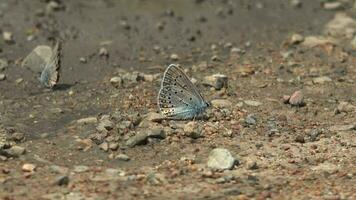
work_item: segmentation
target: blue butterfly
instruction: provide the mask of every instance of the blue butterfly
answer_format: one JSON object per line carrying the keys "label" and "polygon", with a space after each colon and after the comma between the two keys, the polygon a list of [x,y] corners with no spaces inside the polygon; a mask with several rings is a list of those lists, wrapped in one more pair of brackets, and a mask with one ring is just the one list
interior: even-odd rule
{"label": "blue butterfly", "polygon": [[46,63],[44,68],[41,74],[40,79],[41,84],[48,88],[53,88],[57,83],[59,79],[60,59],[61,48],[59,41],[57,41],[52,51],[52,54],[49,61]]}
{"label": "blue butterfly", "polygon": [[162,114],[169,119],[175,119],[179,120],[194,119],[201,116],[201,115],[210,104],[206,102],[194,84],[190,80],[181,68],[177,65],[173,64],[169,65],[164,74],[163,79],[161,83],[161,87],[158,96],[158,105]]}

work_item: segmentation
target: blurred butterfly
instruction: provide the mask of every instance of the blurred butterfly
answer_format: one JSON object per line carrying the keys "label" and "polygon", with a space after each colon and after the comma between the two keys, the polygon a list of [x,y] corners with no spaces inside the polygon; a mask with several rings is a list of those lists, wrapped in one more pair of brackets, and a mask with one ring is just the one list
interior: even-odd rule
{"label": "blurred butterfly", "polygon": [[170,119],[184,120],[187,119],[194,119],[201,116],[201,115],[209,105],[204,99],[194,84],[190,80],[181,68],[176,65],[172,64],[169,65],[164,74],[163,79],[161,83],[161,87],[158,96],[158,105],[162,114],[167,118]]}
{"label": "blurred butterfly", "polygon": [[59,77],[60,62],[61,50],[61,46],[59,41],[57,41],[52,51],[52,54],[49,61],[46,63],[44,68],[41,74],[40,79],[41,84],[48,88],[52,88],[58,83]]}

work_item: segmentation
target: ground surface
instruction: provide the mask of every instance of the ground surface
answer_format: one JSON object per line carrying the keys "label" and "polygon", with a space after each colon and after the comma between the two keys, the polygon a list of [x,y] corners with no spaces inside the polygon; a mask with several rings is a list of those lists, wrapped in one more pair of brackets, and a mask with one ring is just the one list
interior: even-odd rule
{"label": "ground surface", "polygon": [[[356,16],[353,1],[340,1],[341,7],[331,8],[318,1],[302,1],[300,6],[285,0],[254,1],[192,1],[88,0],[64,1],[58,5],[45,1],[0,1],[0,31],[13,33],[13,41],[0,40],[0,58],[9,64],[0,71],[6,78],[0,84],[0,199],[267,199],[355,199],[356,130],[356,65],[355,50]],[[164,70],[169,63],[179,63],[196,82],[206,100],[224,99],[213,103],[213,107],[207,111],[205,119],[192,122],[152,119],[158,111],[156,100]],[[37,80],[38,74],[21,65],[21,61],[38,45],[51,45],[54,38],[60,38],[63,42],[61,79],[57,88],[52,91],[44,89]],[[214,170],[207,166],[209,152],[216,147],[228,149],[237,161],[232,170]],[[229,87],[217,90],[204,84],[204,77],[224,73],[228,78]],[[283,95],[290,95],[299,90],[304,97],[300,105],[294,106],[282,102]],[[328,24],[339,12],[343,12],[336,28],[328,30]],[[113,86],[110,82],[111,77],[119,77],[123,83]]]}

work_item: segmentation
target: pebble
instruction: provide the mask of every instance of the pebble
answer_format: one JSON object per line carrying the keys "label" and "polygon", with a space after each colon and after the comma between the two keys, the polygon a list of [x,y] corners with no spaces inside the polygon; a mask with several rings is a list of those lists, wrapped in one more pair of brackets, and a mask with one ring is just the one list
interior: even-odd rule
{"label": "pebble", "polygon": [[130,147],[135,147],[133,146],[140,145],[146,143],[148,136],[148,134],[144,132],[140,132],[142,133],[137,133],[136,135],[131,137],[126,141],[126,145]]}
{"label": "pebble", "polygon": [[104,142],[100,144],[99,147],[101,149],[107,152],[109,149],[109,144],[106,142]]}
{"label": "pebble", "polygon": [[323,8],[326,10],[332,10],[330,11],[340,10],[344,8],[342,3],[337,1],[333,2],[328,2],[324,3]]}
{"label": "pebble", "polygon": [[111,115],[105,115],[101,116],[101,117],[99,121],[99,123],[96,128],[99,132],[103,132],[112,130],[114,127],[114,123],[111,121],[110,116]]}
{"label": "pebble", "polygon": [[110,80],[110,83],[116,88],[117,88],[121,87],[123,83],[123,79],[121,77],[117,76],[116,77],[112,77]]}
{"label": "pebble", "polygon": [[296,135],[295,142],[301,143],[305,143],[305,141],[304,136],[300,135],[298,135],[297,137]]}
{"label": "pebble", "polygon": [[193,121],[190,122],[189,122],[184,126],[183,130],[186,136],[191,137],[191,138],[196,139],[200,138],[204,136],[201,129],[199,127],[197,122]]}
{"label": "pebble", "polygon": [[258,101],[250,100],[245,100],[244,103],[250,106],[251,106],[257,107],[262,105],[264,104]]}
{"label": "pebble", "polygon": [[68,184],[70,180],[68,176],[66,175],[62,175],[58,177],[57,177],[54,183],[56,185],[62,186],[67,185],[68,185]]}
{"label": "pebble", "polygon": [[171,60],[175,61],[179,60],[179,56],[176,54],[171,54],[170,57]]}
{"label": "pebble", "polygon": [[211,103],[213,107],[222,108],[231,108],[232,106],[232,102],[228,101],[230,100],[222,99],[215,99],[211,101]]}
{"label": "pebble", "polygon": [[22,171],[27,172],[34,172],[36,168],[36,165],[28,163],[24,164],[22,167]]}
{"label": "pebble", "polygon": [[256,118],[253,114],[249,114],[245,119],[245,123],[249,125],[256,125],[257,122],[256,121],[257,119]]}
{"label": "pebble", "polygon": [[122,20],[121,19],[120,24],[124,29],[129,30],[131,27],[126,20]]}
{"label": "pebble", "polygon": [[[353,50],[356,50],[356,36],[351,40],[350,44]],[[355,4],[356,4],[356,3],[355,2]],[[0,68],[1,68],[1,67],[0,66]]]}
{"label": "pebble", "polygon": [[5,42],[10,43],[14,42],[13,35],[11,32],[5,31],[3,33],[3,38]]}
{"label": "pebble", "polygon": [[55,11],[59,11],[59,10],[63,9],[63,6],[56,1],[49,1],[47,5],[46,6],[46,11],[47,13],[51,13]]}
{"label": "pebble", "polygon": [[313,83],[316,84],[324,84],[328,82],[332,82],[332,79],[330,77],[326,76],[320,76],[322,77],[317,77],[313,79]]}
{"label": "pebble", "polygon": [[335,125],[330,127],[329,130],[334,132],[335,131],[345,131],[356,130],[356,126],[355,124],[352,124],[348,125]]}
{"label": "pebble", "polygon": [[110,143],[109,145],[109,149],[110,149],[114,151],[116,151],[118,149],[119,145],[119,144],[115,142],[116,143]]}
{"label": "pebble", "polygon": [[0,71],[1,71],[7,68],[8,66],[8,61],[4,59],[0,59]]}
{"label": "pebble", "polygon": [[329,44],[335,45],[337,43],[335,39],[329,37],[319,36],[307,36],[309,37],[305,37],[303,42],[301,44],[306,47],[311,48],[313,48],[319,46],[323,46]]}
{"label": "pebble", "polygon": [[12,157],[19,157],[21,155],[25,154],[26,150],[24,147],[18,146],[12,146],[11,148],[6,150],[7,154]]}
{"label": "pebble", "polygon": [[69,170],[68,168],[56,165],[52,165],[50,166],[49,167],[50,171],[55,173],[62,174],[67,174]]}
{"label": "pebble", "polygon": [[291,0],[290,4],[291,4],[292,7],[297,8],[301,8],[302,7],[302,3],[301,0]]}
{"label": "pebble", "polygon": [[77,173],[81,173],[89,171],[89,167],[87,166],[81,165],[78,165],[74,166],[74,167],[73,171]]}
{"label": "pebble", "polygon": [[256,161],[251,159],[248,159],[246,162],[246,169],[251,170],[253,170],[258,169],[258,165]]}
{"label": "pebble", "polygon": [[147,114],[145,119],[152,122],[161,122],[163,118],[164,117],[160,114],[155,112],[150,112]]}
{"label": "pebble", "polygon": [[311,170],[315,171],[319,173],[328,172],[326,173],[333,174],[337,172],[339,168],[338,166],[331,163],[325,162],[323,163],[322,163],[316,166],[312,167],[311,166]]}
{"label": "pebble", "polygon": [[1,73],[0,76],[0,81],[2,81],[6,79],[6,75]]}
{"label": "pebble", "polygon": [[119,154],[115,156],[115,159],[123,161],[129,161],[130,159],[130,157],[125,154]]}
{"label": "pebble", "polygon": [[222,148],[215,148],[210,152],[207,163],[207,166],[210,168],[221,170],[232,169],[236,162],[236,160],[232,155],[229,150]]}
{"label": "pebble", "polygon": [[346,113],[356,111],[356,106],[353,105],[348,102],[340,102],[336,109],[337,113],[346,112]]}
{"label": "pebble", "polygon": [[303,106],[304,104],[304,96],[302,92],[300,91],[296,91],[290,96],[289,100],[289,104],[293,106]]}
{"label": "pebble", "polygon": [[96,124],[97,122],[97,118],[95,117],[86,117],[88,118],[84,118],[77,120],[77,124]]}
{"label": "pebble", "polygon": [[350,39],[352,39],[353,38],[355,33],[356,33],[356,20],[345,13],[336,13],[333,19],[326,24],[324,30],[325,33],[333,37],[346,37]]}
{"label": "pebble", "polygon": [[102,57],[108,57],[109,55],[108,50],[106,48],[102,47],[99,49],[99,56]]}
{"label": "pebble", "polygon": [[52,48],[48,46],[42,45],[35,47],[30,54],[26,56],[21,65],[24,67],[28,68],[32,71],[36,73],[41,73],[43,69],[43,64],[49,62],[50,58],[52,54]]}
{"label": "pebble", "polygon": [[222,74],[213,74],[215,75],[207,76],[204,79],[203,85],[204,84],[213,87],[217,90],[219,90],[223,88],[227,88],[228,86],[228,77],[226,75]]}
{"label": "pebble", "polygon": [[290,41],[292,45],[298,44],[304,41],[304,37],[302,35],[298,34],[293,34],[291,37],[291,41]]}

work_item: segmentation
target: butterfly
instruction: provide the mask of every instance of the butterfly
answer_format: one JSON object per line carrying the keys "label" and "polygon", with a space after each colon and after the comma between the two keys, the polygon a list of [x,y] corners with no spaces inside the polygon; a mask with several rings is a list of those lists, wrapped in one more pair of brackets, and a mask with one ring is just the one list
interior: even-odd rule
{"label": "butterfly", "polygon": [[58,83],[59,77],[60,62],[61,50],[61,45],[59,41],[57,41],[52,51],[52,54],[49,61],[46,63],[40,77],[40,81],[42,85],[48,88],[52,88]]}
{"label": "butterfly", "polygon": [[194,119],[200,116],[210,104],[206,101],[204,99],[194,84],[190,80],[181,68],[178,65],[170,64],[164,73],[163,79],[161,83],[161,87],[159,91],[158,98],[158,105],[162,114],[169,119],[175,119],[179,120]]}

